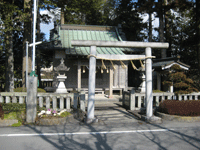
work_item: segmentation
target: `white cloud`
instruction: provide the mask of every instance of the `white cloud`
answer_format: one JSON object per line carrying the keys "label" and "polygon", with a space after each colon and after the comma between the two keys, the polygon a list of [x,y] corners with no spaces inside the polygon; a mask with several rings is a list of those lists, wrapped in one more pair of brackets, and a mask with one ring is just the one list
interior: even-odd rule
{"label": "white cloud", "polygon": [[48,41],[49,40],[50,32],[50,30],[54,28],[54,20],[59,19],[60,15],[60,9],[55,9],[54,12],[54,14],[51,12],[47,10],[42,10],[41,9],[40,14],[47,14],[52,18],[50,20],[52,21],[48,24],[42,23],[40,24],[41,32],[45,33],[45,37]]}
{"label": "white cloud", "polygon": [[[158,16],[156,19],[155,15],[157,14],[154,13],[150,16],[152,16],[152,24],[153,28],[159,27],[159,21]],[[143,18],[143,22],[146,23],[144,22],[148,22],[149,16],[150,15],[146,13],[140,16]]]}
{"label": "white cloud", "polygon": [[[152,13],[152,28],[158,28],[159,26],[159,18],[154,16],[156,16],[156,13]],[[139,17],[142,17],[143,18],[143,22],[145,23],[149,21],[148,18],[149,20],[149,14],[148,13],[144,13],[144,14]],[[153,31],[153,35],[156,36],[158,35],[158,32],[154,30]]]}

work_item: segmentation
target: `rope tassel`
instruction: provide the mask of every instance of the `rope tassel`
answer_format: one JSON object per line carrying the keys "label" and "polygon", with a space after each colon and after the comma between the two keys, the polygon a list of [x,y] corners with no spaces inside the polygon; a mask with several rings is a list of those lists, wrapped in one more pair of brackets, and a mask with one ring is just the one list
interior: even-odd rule
{"label": "rope tassel", "polygon": [[142,68],[146,68],[145,67],[142,62],[140,58],[140,63]]}
{"label": "rope tassel", "polygon": [[122,66],[123,69],[124,67],[124,69],[128,67],[120,60],[120,62]]}
{"label": "rope tassel", "polygon": [[132,66],[134,70],[139,70],[137,68],[131,60],[131,62]]}
{"label": "rope tassel", "polygon": [[116,68],[113,63],[111,59],[110,61],[114,70],[116,69]]}
{"label": "rope tassel", "polygon": [[103,61],[103,59],[101,60],[102,62],[102,67],[100,68],[105,69],[106,69],[106,67]]}

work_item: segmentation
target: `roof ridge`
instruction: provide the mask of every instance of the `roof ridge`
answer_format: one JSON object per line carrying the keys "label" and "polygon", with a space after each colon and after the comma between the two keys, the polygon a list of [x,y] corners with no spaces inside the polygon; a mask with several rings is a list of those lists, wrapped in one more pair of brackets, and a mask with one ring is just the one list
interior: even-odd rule
{"label": "roof ridge", "polygon": [[73,29],[78,30],[91,30],[106,31],[115,31],[115,26],[108,26],[94,25],[83,25],[69,24],[63,24],[60,26],[61,30]]}

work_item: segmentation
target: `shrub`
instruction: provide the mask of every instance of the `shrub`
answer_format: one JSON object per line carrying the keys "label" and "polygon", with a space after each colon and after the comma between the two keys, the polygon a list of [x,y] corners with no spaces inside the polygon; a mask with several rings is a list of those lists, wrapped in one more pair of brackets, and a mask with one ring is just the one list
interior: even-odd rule
{"label": "shrub", "polygon": [[12,103],[5,103],[1,104],[2,106],[2,107],[4,114],[4,119],[17,119],[18,121],[18,123],[16,124],[11,125],[14,126],[20,126],[25,120],[26,108],[26,104]]}
{"label": "shrub", "polygon": [[19,111],[27,109],[26,108],[26,104],[12,103],[3,103],[2,105],[1,103],[3,111]]}
{"label": "shrub", "polygon": [[153,93],[162,93],[164,91],[157,90],[153,90]]}
{"label": "shrub", "polygon": [[3,119],[4,119],[4,113],[1,103],[0,105],[0,118]]}
{"label": "shrub", "polygon": [[200,100],[189,100],[185,101],[173,100],[166,100],[162,102],[161,102],[159,106],[158,111],[164,113],[172,115],[187,116],[200,116]]}
{"label": "shrub", "polygon": [[[14,89],[14,92],[27,92],[26,88],[19,87],[19,88]],[[37,88],[37,92],[40,93],[45,93],[47,92],[43,89],[39,88]]]}

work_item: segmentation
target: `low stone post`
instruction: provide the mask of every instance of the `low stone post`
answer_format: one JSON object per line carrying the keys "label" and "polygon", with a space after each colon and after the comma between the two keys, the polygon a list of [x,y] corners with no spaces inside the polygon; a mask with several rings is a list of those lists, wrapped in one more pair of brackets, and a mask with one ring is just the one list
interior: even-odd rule
{"label": "low stone post", "polygon": [[29,123],[34,123],[36,118],[37,110],[37,77],[36,77],[30,76],[32,77],[28,77],[28,81],[27,94],[26,111],[26,122]]}

